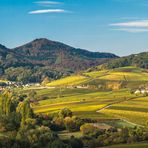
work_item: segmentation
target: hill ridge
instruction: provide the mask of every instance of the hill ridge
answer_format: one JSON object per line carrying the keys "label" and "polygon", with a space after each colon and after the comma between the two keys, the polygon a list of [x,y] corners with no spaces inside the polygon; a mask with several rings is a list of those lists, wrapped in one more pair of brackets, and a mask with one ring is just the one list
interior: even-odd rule
{"label": "hill ridge", "polygon": [[114,54],[108,53],[93,52],[82,49],[72,47],[63,43],[46,39],[47,38],[39,38],[41,39],[36,39],[30,42],[18,47],[10,49],[6,48],[2,46],[2,51],[0,51],[1,60],[0,58],[1,67],[3,72],[2,77],[3,75],[10,80],[18,81],[17,78],[20,81],[28,81],[27,78],[23,79],[24,76],[22,76],[23,70],[27,72],[28,70],[28,74],[24,72],[25,77],[31,76],[29,77],[31,77],[29,81],[34,82],[42,81],[44,77],[48,77],[53,79],[57,79],[61,77],[66,75],[70,75],[72,73],[79,72],[87,69],[93,66],[96,66],[105,63],[111,59],[119,57]]}

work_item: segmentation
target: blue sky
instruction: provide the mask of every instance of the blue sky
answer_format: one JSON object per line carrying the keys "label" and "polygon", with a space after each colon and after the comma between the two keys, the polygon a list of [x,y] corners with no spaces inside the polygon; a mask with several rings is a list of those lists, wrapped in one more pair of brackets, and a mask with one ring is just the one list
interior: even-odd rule
{"label": "blue sky", "polygon": [[47,38],[53,40],[60,41],[75,47],[80,48],[87,49],[93,51],[107,52],[111,52],[117,54],[121,56],[128,55],[132,53],[136,53],[148,50],[148,42],[147,44],[148,36],[148,0],[50,0],[0,0],[0,43],[8,47],[12,48],[18,46],[35,39],[36,38]]}

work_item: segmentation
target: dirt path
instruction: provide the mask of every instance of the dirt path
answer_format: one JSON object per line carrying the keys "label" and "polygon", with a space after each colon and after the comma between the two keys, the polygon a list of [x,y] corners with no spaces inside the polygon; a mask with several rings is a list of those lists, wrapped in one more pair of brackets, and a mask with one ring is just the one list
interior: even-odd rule
{"label": "dirt path", "polygon": [[[104,110],[109,108],[114,105],[117,104],[123,103],[128,101],[131,100],[137,99],[139,97],[135,97],[133,98],[129,98],[129,99],[116,102],[109,104],[106,106],[96,111],[98,113],[99,113]],[[145,126],[131,122],[125,119],[121,118],[119,118],[119,119],[128,123],[132,125],[141,127],[145,127]]]}
{"label": "dirt path", "polygon": [[126,122],[132,125],[142,127],[144,128],[145,126],[131,122],[125,119],[121,119],[121,120]]}

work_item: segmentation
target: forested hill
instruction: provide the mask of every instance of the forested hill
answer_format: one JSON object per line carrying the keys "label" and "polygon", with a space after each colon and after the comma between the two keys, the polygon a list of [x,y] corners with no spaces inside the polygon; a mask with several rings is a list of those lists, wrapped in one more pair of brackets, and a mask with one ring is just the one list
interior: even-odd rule
{"label": "forested hill", "polygon": [[59,42],[57,42],[41,38],[43,39],[37,39],[31,42],[19,47],[12,49],[8,49],[0,44],[0,64],[1,62],[0,72],[1,76],[7,79],[15,81],[23,81],[36,82],[41,81],[44,77],[48,77],[52,79],[56,79],[69,74],[81,71],[81,70],[85,70],[93,66],[96,66],[105,63],[111,59],[119,57],[113,54],[109,53],[107,53],[93,52],[81,49],[77,49],[64,44]]}
{"label": "forested hill", "polygon": [[2,61],[2,58],[5,58],[7,54],[9,54],[10,53],[11,55],[11,51],[9,49],[4,46],[0,44],[0,56]]}
{"label": "forested hill", "polygon": [[141,68],[148,69],[148,52],[142,52],[144,53],[134,54],[129,56],[116,59],[110,61],[106,64],[101,65],[103,66],[103,67],[111,69],[116,68],[128,66],[136,66]]}
{"label": "forested hill", "polygon": [[101,64],[112,58],[116,58],[117,56],[113,54],[107,53],[91,52],[86,50],[78,49],[74,48],[59,42],[52,41],[45,39],[37,39],[27,44],[14,49],[12,49],[14,53],[18,54],[22,57],[23,57],[24,62],[22,62],[26,65],[32,65],[37,66],[35,65],[44,66],[50,66],[51,68],[63,70],[69,69],[71,71],[76,72],[74,71],[84,70],[93,65]]}

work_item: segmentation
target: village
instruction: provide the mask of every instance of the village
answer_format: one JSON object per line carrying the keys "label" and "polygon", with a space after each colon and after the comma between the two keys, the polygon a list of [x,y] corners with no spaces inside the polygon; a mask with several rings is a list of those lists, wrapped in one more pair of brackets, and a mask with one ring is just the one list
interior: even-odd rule
{"label": "village", "polygon": [[7,81],[5,82],[0,82],[0,91],[1,91],[7,88],[7,89],[16,88],[22,88],[34,86],[39,87],[42,85],[39,83],[29,83],[25,84],[22,82],[21,82]]}

